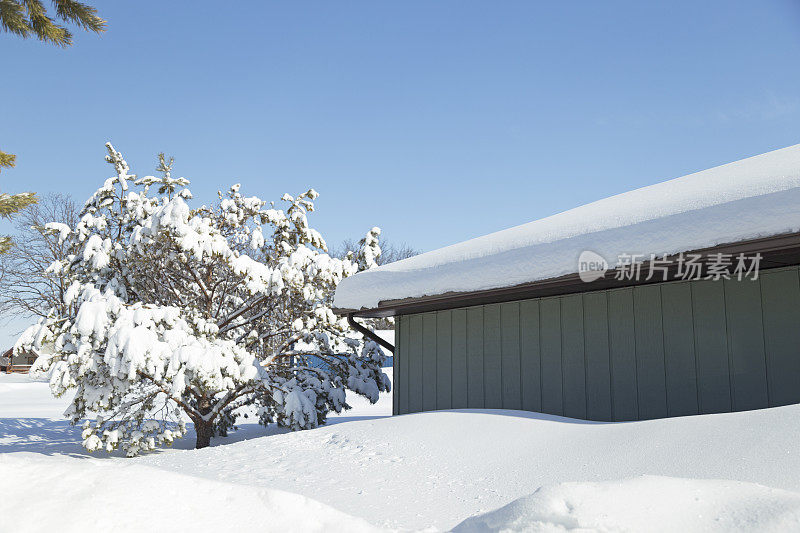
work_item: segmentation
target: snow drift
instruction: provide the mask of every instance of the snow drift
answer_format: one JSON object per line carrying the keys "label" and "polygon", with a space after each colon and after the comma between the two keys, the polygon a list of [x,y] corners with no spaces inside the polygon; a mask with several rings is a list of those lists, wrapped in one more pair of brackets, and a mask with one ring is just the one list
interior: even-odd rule
{"label": "snow drift", "polygon": [[[800,433],[800,405],[754,411],[684,417],[625,423],[593,423],[542,414],[503,410],[461,410],[429,412],[337,424],[307,432],[276,435],[208,449],[159,454],[141,458],[136,462],[218,480],[272,487],[300,493],[381,527],[419,529],[433,526],[446,531],[473,514],[496,509],[543,486],[570,481],[600,482],[631,478],[645,474],[679,478],[732,479],[800,492],[800,451],[797,444]],[[643,500],[627,500],[631,513],[636,513]]]}
{"label": "snow drift", "polygon": [[66,460],[26,454],[0,455],[0,515],[2,523],[17,532],[36,531],[84,532],[88,530],[105,531],[221,531],[312,532],[316,531],[371,532],[377,530],[363,520],[345,514],[304,496],[279,490],[202,479],[131,463],[88,460]]}
{"label": "snow drift", "polygon": [[[362,524],[353,515],[368,521],[372,526],[406,530],[430,529],[449,530],[475,514],[490,512],[537,491],[535,513],[526,511],[522,518],[534,516],[565,527],[561,520],[571,516],[587,525],[606,518],[591,513],[601,507],[609,510],[608,522],[596,522],[615,531],[650,531],[662,523],[633,527],[646,515],[685,505],[684,493],[696,492],[700,501],[687,500],[691,510],[698,511],[697,528],[707,523],[707,513],[716,512],[730,530],[763,519],[755,529],[773,527],[775,516],[791,517],[792,499],[785,491],[800,492],[800,404],[754,411],[618,423],[596,423],[528,412],[503,410],[462,410],[429,412],[391,417],[391,395],[384,394],[376,406],[358,397],[353,410],[331,418],[327,427],[285,434],[250,423],[225,438],[214,439],[210,448],[191,450],[191,438],[177,441],[174,448],[135,459],[110,457],[94,460],[80,445],[80,427],[71,427],[60,416],[68,400],[51,398],[47,383],[25,381],[28,377],[0,375],[0,492],[0,527],[40,531],[60,530],[60,512],[87,524],[108,519],[106,507],[114,500],[121,525],[134,522],[126,513],[135,506],[137,524],[172,513],[177,517],[164,519],[181,531],[195,525],[198,531],[215,506],[231,505],[226,530],[249,531],[248,519],[257,527],[268,510],[274,524],[282,524],[281,511],[268,502],[274,488],[302,495],[288,501],[299,527],[317,524]],[[194,512],[207,490],[220,490],[221,497]],[[692,515],[662,524],[691,531]],[[549,493],[550,502],[567,502],[547,516],[542,498]],[[513,518],[508,514],[492,520],[510,525]],[[577,509],[570,516],[564,509],[567,504]],[[643,474],[654,476],[632,485]],[[704,479],[709,481],[674,480],[670,478]]]}
{"label": "snow drift", "polygon": [[800,530],[800,494],[750,483],[720,480],[699,480],[649,476],[642,476],[634,479],[593,483],[565,483],[542,487],[531,495],[520,498],[497,510],[466,520],[454,528],[454,533],[473,533],[495,531],[597,531],[702,532],[706,533],[738,531],[782,532]]}
{"label": "snow drift", "polygon": [[620,254],[662,255],[700,249],[716,245],[800,231],[800,144],[607,198],[545,218],[362,272],[343,280],[336,290],[334,306],[345,309],[375,308],[380,301],[505,287],[577,273],[579,253],[589,250],[599,254],[611,265],[617,265]]}

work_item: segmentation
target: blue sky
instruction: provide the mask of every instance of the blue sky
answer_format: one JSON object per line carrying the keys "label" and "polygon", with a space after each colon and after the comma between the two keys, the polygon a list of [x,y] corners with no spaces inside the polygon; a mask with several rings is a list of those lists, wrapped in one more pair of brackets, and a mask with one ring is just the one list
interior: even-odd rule
{"label": "blue sky", "polygon": [[104,35],[77,33],[74,46],[65,50],[0,33],[3,70],[0,85],[0,148],[18,154],[18,167],[0,174],[0,191],[67,191],[82,201],[110,174],[102,144],[109,139],[122,151],[137,174],[153,173],[156,152],[164,151],[176,157],[175,173],[189,177],[198,202],[210,202],[216,190],[241,181],[244,193],[273,199],[314,186],[321,194],[311,223],[332,243],[359,237],[374,224],[383,227],[386,238],[428,250],[539,218],[616,193],[800,142],[800,3],[795,0],[751,1],[590,2],[456,1],[236,2],[232,4],[199,1],[104,2],[98,6],[109,27]]}

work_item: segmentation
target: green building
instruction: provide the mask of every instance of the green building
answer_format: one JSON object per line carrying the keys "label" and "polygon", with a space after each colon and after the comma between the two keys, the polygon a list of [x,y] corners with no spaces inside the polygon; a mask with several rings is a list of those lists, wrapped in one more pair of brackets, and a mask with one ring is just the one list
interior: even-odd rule
{"label": "green building", "polygon": [[339,312],[354,317],[396,317],[394,361],[394,414],[461,408],[519,409],[588,420],[620,421],[746,410],[800,403],[800,149],[797,145],[601,200],[549,217],[357,274],[341,282],[334,301]]}

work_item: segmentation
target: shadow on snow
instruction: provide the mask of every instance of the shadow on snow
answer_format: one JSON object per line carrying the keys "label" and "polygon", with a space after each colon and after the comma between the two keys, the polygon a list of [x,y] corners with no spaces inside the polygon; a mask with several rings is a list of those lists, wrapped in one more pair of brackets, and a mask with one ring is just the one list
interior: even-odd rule
{"label": "shadow on snow", "polygon": [[[65,455],[78,458],[86,458],[119,457],[124,456],[124,452],[117,450],[111,453],[102,452],[90,453],[81,446],[81,425],[72,426],[68,420],[62,420],[46,418],[0,418],[0,453],[27,452],[48,455]],[[255,423],[238,424],[238,429],[230,432],[227,437],[214,437],[211,442],[212,447],[230,444],[255,438],[267,437],[290,432],[272,425],[265,427]],[[170,447],[157,448],[153,453],[163,453],[173,449],[194,449],[196,437],[193,426],[189,422],[187,436],[178,440]],[[384,417],[380,416],[340,416],[328,418],[328,426],[352,421],[367,420]]]}

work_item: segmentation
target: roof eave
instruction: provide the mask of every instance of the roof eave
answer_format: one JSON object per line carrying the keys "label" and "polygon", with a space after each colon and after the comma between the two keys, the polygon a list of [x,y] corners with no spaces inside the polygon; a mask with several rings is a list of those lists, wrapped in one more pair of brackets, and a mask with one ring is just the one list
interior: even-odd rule
{"label": "roof eave", "polygon": [[[446,293],[437,295],[381,301],[376,308],[364,309],[350,309],[334,308],[334,312],[339,315],[349,315],[372,318],[377,318],[449,309],[551,296],[588,292],[606,289],[665,282],[663,279],[643,280],[618,280],[611,277],[605,277],[592,282],[583,282],[577,273],[512,286],[476,291]],[[762,254],[761,269],[767,269],[800,264],[800,231],[762,238],[723,244],[706,248],[684,251],[683,253],[699,254],[706,256],[717,253],[734,254]],[[681,281],[677,274],[677,254],[667,257],[674,263],[670,267],[667,281]],[[643,268],[648,265],[649,261],[643,263]]]}

